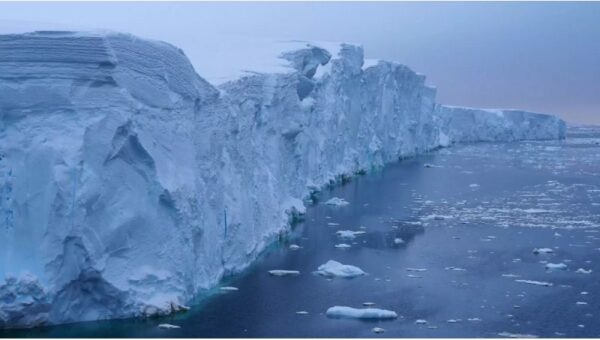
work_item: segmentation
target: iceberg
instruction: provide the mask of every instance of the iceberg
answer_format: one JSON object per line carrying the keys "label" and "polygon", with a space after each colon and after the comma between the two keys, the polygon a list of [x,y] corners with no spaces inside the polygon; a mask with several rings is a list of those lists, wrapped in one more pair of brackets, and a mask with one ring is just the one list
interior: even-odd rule
{"label": "iceberg", "polygon": [[0,328],[16,328],[94,320],[165,315],[180,311],[199,294],[216,287],[222,277],[243,270],[306,209],[305,203],[312,193],[354,174],[457,142],[564,138],[564,122],[553,116],[511,110],[495,111],[448,107],[435,103],[435,89],[425,85],[425,78],[400,63],[381,61],[365,63],[362,46],[349,44],[296,42],[276,43],[260,51],[276,54],[255,69],[244,64],[244,72],[229,72],[218,82],[208,82],[198,74],[183,52],[170,44],[112,32],[43,31],[31,33],[0,35],[0,305]]}

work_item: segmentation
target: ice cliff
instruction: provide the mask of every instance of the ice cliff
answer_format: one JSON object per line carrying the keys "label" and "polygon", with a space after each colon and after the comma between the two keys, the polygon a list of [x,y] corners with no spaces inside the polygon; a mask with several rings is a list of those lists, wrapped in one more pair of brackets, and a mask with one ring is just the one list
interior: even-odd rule
{"label": "ice cliff", "polygon": [[242,270],[274,239],[289,228],[290,219],[303,212],[309,194],[345,176],[456,142],[564,138],[564,123],[556,117],[519,111],[496,111],[446,107],[435,103],[435,90],[425,85],[425,78],[402,65],[383,61],[364,61],[362,47],[345,44],[285,43],[278,54],[276,72],[253,70],[215,86],[198,76],[182,51],[168,44],[113,33],[38,32],[0,36],[0,328],[22,327],[78,321],[166,314],[181,310],[199,293],[214,286],[225,274]]}

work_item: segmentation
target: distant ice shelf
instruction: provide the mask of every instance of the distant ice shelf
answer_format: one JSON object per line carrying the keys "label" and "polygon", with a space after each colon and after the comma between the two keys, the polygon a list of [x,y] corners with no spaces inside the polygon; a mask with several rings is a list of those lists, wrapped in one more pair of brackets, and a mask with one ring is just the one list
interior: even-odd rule
{"label": "distant ice shelf", "polygon": [[244,269],[305,210],[304,200],[314,191],[353,174],[457,142],[564,138],[565,124],[558,117],[515,110],[483,110],[436,105],[434,89],[425,85],[425,78],[403,65],[379,60],[365,62],[362,47],[350,44],[297,42],[276,43],[262,49],[269,55],[253,64],[249,58],[243,65],[224,64],[218,87],[199,76],[181,50],[169,44],[117,33],[49,32],[0,35],[0,281],[0,328],[14,328],[92,320],[163,315],[181,311],[198,293],[215,287],[223,276]]}

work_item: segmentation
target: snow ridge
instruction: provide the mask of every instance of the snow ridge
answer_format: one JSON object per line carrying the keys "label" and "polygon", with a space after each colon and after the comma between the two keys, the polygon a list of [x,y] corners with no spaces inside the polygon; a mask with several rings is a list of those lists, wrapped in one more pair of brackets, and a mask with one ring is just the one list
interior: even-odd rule
{"label": "snow ridge", "polygon": [[365,68],[362,47],[345,44],[335,45],[334,50],[307,44],[296,50],[283,51],[280,55],[291,67],[282,73],[249,73],[215,87],[197,75],[182,51],[171,45],[115,33],[38,32],[26,34],[0,35],[0,222],[0,328],[26,327],[79,321],[167,314],[185,310],[195,295],[216,285],[225,274],[242,270],[273,240],[288,229],[291,220],[306,209],[303,201],[310,193],[355,173],[458,141],[564,138],[564,123],[556,117],[517,111],[502,111],[502,115],[471,109],[453,109],[435,104],[435,90],[424,85],[425,78],[403,65],[382,61]]}

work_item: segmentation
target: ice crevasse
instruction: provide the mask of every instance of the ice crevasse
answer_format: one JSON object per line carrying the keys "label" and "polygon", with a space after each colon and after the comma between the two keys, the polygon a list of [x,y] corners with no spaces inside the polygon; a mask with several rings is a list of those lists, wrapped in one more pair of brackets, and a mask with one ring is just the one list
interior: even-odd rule
{"label": "ice crevasse", "polygon": [[425,85],[425,78],[399,63],[364,60],[362,47],[349,44],[280,43],[272,61],[278,65],[270,72],[256,68],[216,85],[198,75],[182,51],[172,45],[116,33],[39,32],[0,36],[0,329],[93,320],[167,314],[183,309],[198,293],[215,286],[224,275],[244,269],[280,232],[288,230],[291,218],[304,212],[307,196],[344,176],[457,142],[564,138],[565,122],[554,116],[517,111],[500,111],[447,107],[435,103],[435,90]]}

